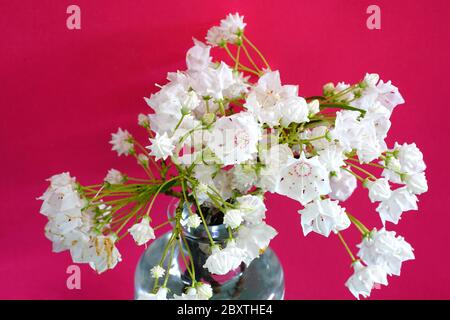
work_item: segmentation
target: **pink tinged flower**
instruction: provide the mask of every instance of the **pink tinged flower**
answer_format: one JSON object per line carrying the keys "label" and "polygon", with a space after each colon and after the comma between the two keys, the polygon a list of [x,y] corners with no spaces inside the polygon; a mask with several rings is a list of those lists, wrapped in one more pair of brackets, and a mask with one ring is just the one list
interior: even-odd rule
{"label": "pink tinged flower", "polygon": [[134,147],[131,134],[126,130],[122,130],[120,127],[117,132],[112,134],[112,138],[110,142],[111,145],[112,143],[112,150],[117,152],[119,156],[123,154],[124,155],[128,155],[132,151]]}
{"label": "pink tinged flower", "polygon": [[385,271],[382,267],[374,265],[375,266],[366,266],[362,265],[360,261],[353,262],[354,273],[347,281],[345,285],[355,297],[359,300],[360,295],[365,298],[370,296],[371,291],[376,284],[388,285],[387,279],[387,275]]}
{"label": "pink tinged flower", "polygon": [[336,175],[331,176],[330,181],[331,192],[329,193],[329,197],[340,201],[344,201],[348,199],[353,193],[357,186],[357,181],[354,175],[346,171],[341,169]]}
{"label": "pink tinged flower", "polygon": [[401,271],[401,266],[404,261],[413,260],[415,257],[411,245],[400,236],[396,236],[395,231],[386,231],[384,228],[378,231],[375,229],[371,232],[369,236],[364,238],[362,242],[358,246],[359,250],[358,255],[364,263],[370,266],[380,266],[390,275],[395,275],[399,276]]}
{"label": "pink tinged flower", "polygon": [[345,211],[345,208],[340,207],[337,201],[333,201],[329,199],[322,200],[316,200],[307,204],[304,209],[298,211],[301,215],[301,222],[304,235],[308,235],[312,231],[313,231],[326,237],[328,237],[331,232],[335,232],[343,230],[349,227],[351,223]]}
{"label": "pink tinged flower", "polygon": [[121,172],[115,169],[110,169],[107,174],[107,176],[103,180],[111,184],[119,184],[123,183],[124,179],[124,177]]}
{"label": "pink tinged flower", "polygon": [[418,210],[417,201],[418,201],[417,196],[413,194],[408,191],[407,187],[402,187],[393,191],[389,199],[382,201],[376,209],[379,214],[383,224],[387,221],[397,224],[401,218],[402,213],[406,211],[414,210]]}
{"label": "pink tinged flower", "polygon": [[399,91],[398,88],[392,85],[391,81],[385,82],[381,79],[377,86],[378,95],[377,100],[384,106],[392,112],[395,107],[400,104],[403,104],[405,101]]}
{"label": "pink tinged flower", "polygon": [[317,157],[308,158],[307,160],[303,153],[300,159],[294,159],[282,170],[281,177],[277,190],[277,193],[287,196],[298,201],[303,205],[304,205],[313,200],[318,198],[322,195],[326,195],[331,191],[329,179],[329,174],[325,167],[320,162]]}

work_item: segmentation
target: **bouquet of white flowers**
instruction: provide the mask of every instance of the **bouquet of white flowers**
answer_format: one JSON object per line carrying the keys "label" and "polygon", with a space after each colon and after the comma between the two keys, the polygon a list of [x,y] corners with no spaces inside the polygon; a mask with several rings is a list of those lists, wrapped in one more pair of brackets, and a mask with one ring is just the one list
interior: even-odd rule
{"label": "bouquet of white flowers", "polygon": [[[83,186],[66,172],[50,178],[50,186],[40,199],[44,201],[40,212],[49,219],[44,232],[53,243],[54,252],[69,250],[74,263],[87,263],[99,273],[115,267],[122,257],[115,245],[129,233],[139,246],[155,238],[155,230],[170,223],[174,228],[160,261],[170,258],[175,246],[183,246],[186,228],[223,224],[229,229],[229,240],[224,244],[218,245],[209,234],[210,254],[203,267],[213,274],[225,275],[243,263],[248,265],[261,254],[278,232],[265,222],[266,208],[263,200],[266,192],[276,193],[297,200],[304,235],[315,232],[327,237],[332,233],[339,237],[352,262],[354,272],[345,284],[355,297],[369,296],[374,284],[387,285],[387,275],[399,275],[402,261],[414,259],[413,249],[402,237],[384,228],[378,230],[367,227],[360,218],[349,213],[340,203],[350,197],[358,184],[367,189],[370,201],[379,203],[376,209],[384,226],[388,222],[397,224],[403,212],[417,209],[417,195],[427,191],[423,155],[415,144],[396,144],[391,149],[384,142],[391,124],[390,116],[396,106],[405,102],[397,88],[389,81],[385,82],[376,74],[366,74],[363,80],[355,84],[329,83],[324,86],[322,96],[299,97],[298,86],[282,84],[279,71],[273,71],[261,52],[244,34],[246,24],[239,14],[231,14],[207,32],[206,43],[195,40],[186,57],[187,70],[168,74],[168,83],[159,87],[160,91],[144,99],[154,112],[148,115],[139,114],[138,123],[148,132],[150,144],[146,146],[138,142],[128,131],[120,129],[112,135],[112,149],[120,155],[132,155],[145,172],[146,178],[130,177],[112,168],[100,184]],[[152,208],[159,193],[179,198],[176,213],[161,225],[152,226]],[[185,268],[192,277],[191,286],[179,298],[206,299],[212,296],[210,284],[196,280],[192,263],[187,255]],[[167,299],[168,293],[166,286],[169,274],[162,263],[151,268],[151,276],[155,278],[154,290],[146,298]],[[341,232],[353,225],[361,233],[362,239],[356,256],[345,241]],[[223,49],[231,60],[230,64],[212,59],[211,50]],[[186,207],[189,214],[182,214]]]}

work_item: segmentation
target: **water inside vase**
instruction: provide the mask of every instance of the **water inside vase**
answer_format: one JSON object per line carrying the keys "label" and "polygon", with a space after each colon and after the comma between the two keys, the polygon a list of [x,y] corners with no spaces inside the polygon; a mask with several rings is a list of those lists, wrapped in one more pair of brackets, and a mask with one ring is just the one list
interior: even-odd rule
{"label": "water inside vase", "polygon": [[[179,295],[191,285],[191,278],[186,269],[184,260],[188,260],[188,246],[193,258],[196,280],[208,283],[212,286],[214,294],[212,300],[278,300],[284,297],[284,274],[280,263],[274,252],[269,248],[248,266],[242,262],[241,266],[225,275],[217,275],[209,273],[203,266],[211,251],[210,244],[204,226],[200,225],[197,229],[185,229],[185,242],[181,248],[177,246],[174,251],[174,256],[170,268],[167,286],[170,291],[170,295],[175,294]],[[135,299],[141,292],[150,293],[154,286],[154,280],[150,274],[150,269],[159,263],[171,235],[170,231],[154,241],[145,251],[139,261],[135,275]],[[223,244],[228,237],[228,229],[222,224],[208,227],[213,240],[219,244]],[[178,203],[170,203],[168,210],[169,216],[173,216]],[[169,259],[165,259],[163,266],[166,270]],[[188,214],[186,207],[183,214]]]}

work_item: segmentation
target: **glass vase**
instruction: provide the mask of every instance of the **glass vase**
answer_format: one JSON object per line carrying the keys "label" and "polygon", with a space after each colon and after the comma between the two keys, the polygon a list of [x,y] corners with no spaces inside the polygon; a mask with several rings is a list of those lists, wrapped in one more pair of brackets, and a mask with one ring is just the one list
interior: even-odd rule
{"label": "glass vase", "polygon": [[[185,229],[186,242],[192,254],[196,280],[211,284],[213,291],[213,300],[281,300],[284,296],[284,275],[282,267],[275,253],[269,248],[247,266],[243,263],[236,269],[225,275],[215,275],[210,273],[203,266],[211,251],[210,246],[206,232],[202,223],[198,228]],[[135,299],[141,293],[150,293],[154,286],[154,280],[151,276],[150,269],[159,263],[171,235],[171,230],[152,242],[142,255],[138,263],[135,273]],[[173,257],[169,272],[167,287],[170,291],[169,298],[174,294],[180,295],[185,289],[191,285],[191,278],[186,270],[180,250],[184,251],[184,256],[188,259],[188,248],[184,245],[175,248]],[[219,244],[223,244],[228,237],[228,231],[224,224],[208,227],[213,240]],[[169,206],[168,213],[172,217],[176,206],[172,202]],[[167,271],[169,259],[165,259],[163,266]]]}

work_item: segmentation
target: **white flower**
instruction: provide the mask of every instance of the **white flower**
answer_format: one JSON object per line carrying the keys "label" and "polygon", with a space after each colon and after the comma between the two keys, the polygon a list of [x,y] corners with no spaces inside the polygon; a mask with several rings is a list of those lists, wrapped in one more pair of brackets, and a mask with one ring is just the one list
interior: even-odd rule
{"label": "white flower", "polygon": [[182,112],[184,113],[188,113],[198,107],[200,103],[200,100],[198,96],[195,92],[195,91],[190,90],[186,95],[183,101],[182,102]]}
{"label": "white flower", "polygon": [[150,221],[149,217],[145,216],[146,217],[143,217],[140,223],[136,223],[130,228],[128,230],[132,236],[135,241],[137,245],[141,245],[145,244],[150,240],[155,238],[154,230],[153,229],[150,225]]}
{"label": "white flower", "polygon": [[394,151],[398,151],[398,158],[400,162],[402,172],[405,172],[410,174],[422,172],[427,168],[423,160],[423,155],[421,151],[417,147],[415,143],[410,144],[404,143],[402,146],[395,142]]}
{"label": "white flower", "polygon": [[357,181],[354,175],[342,169],[334,174],[336,175],[331,176],[330,181],[331,192],[329,193],[329,197],[340,201],[344,201],[348,199],[353,193],[357,186]]}
{"label": "white flower", "polygon": [[372,203],[375,202],[388,200],[391,196],[392,192],[390,188],[390,185],[388,180],[384,178],[381,178],[374,181],[365,180],[364,186],[368,188],[369,192],[369,197]]}
{"label": "white flower", "polygon": [[258,258],[262,250],[266,249],[269,245],[270,241],[277,235],[277,231],[272,227],[268,225],[264,222],[259,223],[250,225],[242,225],[238,230],[238,234],[235,240],[236,242],[236,247],[242,250],[245,254],[242,261],[249,265],[253,259]]}
{"label": "white flower", "polygon": [[269,149],[261,152],[261,162],[265,164],[266,166],[279,169],[287,164],[288,161],[293,158],[293,154],[291,148],[286,144],[275,144]]}
{"label": "white flower", "polygon": [[320,102],[317,100],[312,100],[312,101],[308,103],[309,116],[315,115],[316,114],[320,112]]}
{"label": "white flower", "polygon": [[228,33],[231,38],[231,35],[235,35],[241,32],[243,32],[246,25],[246,23],[244,23],[244,17],[239,15],[239,13],[235,13],[234,15],[232,14],[228,14],[225,19],[221,19],[220,25],[221,29]]}
{"label": "white flower", "polygon": [[340,100],[347,101],[351,101],[354,97],[354,93],[351,91],[344,94],[340,93],[343,91],[349,88],[350,86],[350,85],[344,82],[338,82],[335,88],[333,93],[336,94],[340,94],[339,99]]}
{"label": "white flower", "polygon": [[232,164],[238,164],[254,158],[257,152],[257,145],[261,135],[261,129],[259,125],[249,113],[245,112],[242,112],[231,116],[219,118],[214,125],[211,134],[211,140],[208,146],[216,155],[221,161],[224,166]]}
{"label": "white flower", "polygon": [[340,207],[337,201],[333,201],[329,199],[322,200],[316,200],[305,205],[304,209],[298,211],[301,215],[301,221],[303,232],[305,236],[312,231],[328,237],[331,231],[335,232],[343,230],[349,227],[351,223],[345,211],[345,208]]}
{"label": "white flower", "polygon": [[419,173],[411,174],[406,174],[405,177],[404,181],[409,191],[414,194],[418,195],[428,191],[428,186],[424,171]]}
{"label": "white flower", "polygon": [[396,237],[396,233],[393,231],[386,231],[384,228],[378,231],[374,229],[369,236],[364,238],[361,244],[358,245],[359,249],[358,255],[362,260],[365,263],[370,266],[373,265],[381,266],[389,275],[395,275],[399,276],[400,274],[402,262],[414,259],[413,249],[410,244],[405,241],[403,237],[399,236]]}
{"label": "white flower", "polygon": [[233,168],[232,173],[233,174],[232,181],[233,189],[236,189],[243,193],[247,192],[256,182],[258,178],[254,167],[250,165],[247,165],[237,165]]}
{"label": "white flower", "polygon": [[247,222],[252,224],[256,224],[261,222],[265,217],[266,207],[263,200],[261,196],[247,195],[236,198],[236,202],[238,206],[242,213],[242,218]]}
{"label": "white flower", "polygon": [[220,170],[215,176],[213,179],[213,187],[217,191],[212,193],[217,193],[225,200],[229,199],[233,194],[232,191],[232,175],[230,171],[224,170]]}
{"label": "white flower", "polygon": [[225,98],[225,93],[229,91],[236,83],[239,80],[234,76],[233,69],[229,67],[226,63],[222,61],[218,66],[211,66],[204,70],[195,72],[189,72],[190,85],[198,94],[204,97],[208,96],[211,97],[217,101],[221,101]]}
{"label": "white flower", "polygon": [[358,137],[361,130],[360,124],[358,120],[360,113],[355,111],[345,110],[336,112],[336,116],[334,129],[331,132],[332,137],[337,140],[343,146],[346,151],[349,151],[356,147],[359,143]]}
{"label": "white flower", "polygon": [[185,225],[189,228],[197,228],[202,222],[201,218],[196,214],[191,214],[193,215],[189,215],[189,217],[184,221],[183,221]]}
{"label": "white flower", "polygon": [[376,159],[380,156],[384,149],[384,141],[381,143],[376,131],[375,125],[371,122],[370,124],[362,122],[360,125],[361,128],[358,135],[357,140],[353,146],[357,151],[358,158],[361,163],[368,163]]}
{"label": "white flower", "polygon": [[236,209],[231,209],[233,210],[228,210],[224,215],[224,223],[226,226],[231,228],[234,229],[240,226],[243,221],[243,215],[241,211]]}
{"label": "white flower", "polygon": [[397,224],[399,221],[403,212],[418,209],[417,204],[418,199],[417,199],[416,195],[410,193],[407,189],[407,187],[402,187],[393,191],[389,199],[382,201],[376,209],[379,214],[383,224],[387,221]]}
{"label": "white flower", "polygon": [[207,259],[203,267],[208,269],[211,273],[219,275],[223,275],[237,268],[240,264],[242,260],[241,260],[240,256],[235,255],[232,251],[228,250],[222,249],[216,246],[213,246],[211,255]]}
{"label": "white flower", "polygon": [[295,95],[288,98],[284,101],[283,106],[280,111],[281,111],[281,124],[286,127],[293,123],[300,123],[309,121],[308,114],[309,116],[309,110],[308,105],[305,99]]}
{"label": "white flower", "polygon": [[330,145],[329,147],[319,151],[319,160],[325,167],[329,172],[336,172],[340,170],[340,167],[345,165],[344,159],[346,159],[346,158],[341,147],[336,145]]}
{"label": "white flower", "polygon": [[233,83],[225,89],[223,93],[227,98],[232,99],[240,98],[240,97],[248,92],[249,84],[249,76],[245,76],[242,72],[233,71]]}
{"label": "white flower", "polygon": [[215,46],[222,45],[225,41],[226,43],[227,35],[225,32],[221,27],[217,26],[213,26],[208,30],[206,38],[207,43],[213,46]]}
{"label": "white flower", "polygon": [[291,85],[281,85],[280,75],[278,71],[272,72],[267,72],[258,79],[257,85],[252,88],[248,96],[244,107],[256,117],[261,123],[265,123],[271,126],[277,126],[284,117],[284,124],[288,124],[293,121],[296,122],[305,122],[309,121],[308,116],[308,107],[304,99],[298,96],[298,87]]}
{"label": "white flower", "polygon": [[111,145],[112,143],[112,150],[117,152],[119,156],[123,154],[124,155],[128,155],[132,151],[134,147],[133,143],[133,139],[129,132],[126,130],[122,130],[120,127],[117,132],[112,134],[112,138],[110,142]]}
{"label": "white flower", "polygon": [[196,290],[197,288],[197,295],[198,299],[203,300],[209,300],[213,295],[213,291],[211,285],[201,282],[197,285]]}
{"label": "white flower", "polygon": [[75,177],[71,177],[69,172],[65,172],[60,174],[54,175],[48,179],[46,181],[50,181],[50,185],[52,189],[56,189],[62,187],[74,187],[75,185],[76,178]]}
{"label": "white flower", "polygon": [[303,205],[321,196],[327,194],[331,191],[328,172],[325,167],[321,164],[317,157],[313,157],[307,160],[305,157],[303,152],[300,158],[291,160],[289,164],[282,170],[281,179],[278,186],[277,193],[287,196],[298,201]]}
{"label": "white flower", "polygon": [[59,187],[55,188],[51,186],[45,192],[39,199],[44,201],[39,212],[46,216],[54,216],[60,214],[68,213],[71,215],[76,215],[81,217],[81,210],[83,206],[83,202],[77,190],[75,190],[73,186],[69,185],[70,186]]}
{"label": "white flower", "polygon": [[312,144],[312,145],[316,151],[319,151],[324,150],[336,144],[336,142],[327,140],[325,136],[330,135],[328,126],[317,126],[310,130],[306,130],[300,134],[300,138],[302,139],[306,139],[308,140],[312,139],[314,140],[308,142]]}
{"label": "white flower", "polygon": [[105,235],[98,235],[100,236],[93,237],[90,241],[88,258],[90,266],[99,273],[101,273],[109,269],[113,269],[122,259],[120,254],[118,250],[114,244],[117,238],[115,235],[103,236]]}
{"label": "white flower", "polygon": [[378,134],[376,121],[378,118],[371,119],[371,118],[360,120],[360,112],[345,110],[336,113],[335,127],[331,132],[332,137],[337,140],[343,147],[345,151],[356,149],[359,160],[363,163],[368,163],[380,156],[385,146],[384,139],[383,141],[384,136]]}
{"label": "white flower", "polygon": [[156,279],[163,277],[165,273],[165,269],[160,266],[161,265],[157,265],[150,269],[152,277]]}
{"label": "white flower", "polygon": [[123,183],[124,179],[124,177],[121,172],[115,169],[110,169],[107,174],[103,181],[105,181],[111,184],[119,184]]}
{"label": "white flower", "polygon": [[381,161],[382,166],[384,164],[385,168],[382,173],[381,175],[386,178],[390,181],[398,184],[402,183],[402,180],[400,175],[401,171],[401,166],[400,161],[396,158],[392,156],[388,156],[384,159],[384,163],[382,162]]}
{"label": "white flower", "polygon": [[386,149],[384,141],[390,128],[391,124],[390,118],[391,112],[379,102],[376,103],[369,107],[362,121],[362,125],[373,126],[375,129],[375,134],[384,150]]}
{"label": "white flower", "polygon": [[396,87],[391,84],[391,81],[385,82],[382,80],[376,81],[377,76],[371,75],[366,75],[366,79],[364,81],[367,85],[362,92],[362,96],[351,103],[351,105],[362,109],[367,110],[374,104],[378,102],[386,108],[391,112],[397,105],[405,102],[403,98]]}
{"label": "white flower", "polygon": [[352,294],[358,299],[360,294],[365,298],[370,296],[371,291],[375,284],[381,284],[388,285],[386,272],[384,271],[382,267],[374,265],[375,266],[363,266],[359,261],[353,262],[354,273],[347,281],[345,284],[349,289]]}
{"label": "white flower", "polygon": [[146,127],[149,127],[149,119],[148,115],[143,114],[139,114],[138,117],[138,125],[148,128]]}
{"label": "white flower", "polygon": [[166,161],[167,157],[172,156],[174,151],[175,147],[171,138],[168,137],[167,132],[162,135],[161,135],[157,132],[156,135],[154,139],[149,139],[152,145],[145,147],[150,150],[150,155],[154,156],[156,160],[162,159]]}
{"label": "white flower", "polygon": [[168,292],[168,289],[165,287],[160,287],[156,293],[146,293],[140,292],[138,295],[137,300],[168,300],[167,296]]}
{"label": "white flower", "polygon": [[191,287],[187,289],[186,293],[182,293],[180,297],[180,295],[174,295],[173,300],[200,300],[198,296],[197,289]]}
{"label": "white flower", "polygon": [[363,81],[367,86],[372,87],[376,87],[377,84],[380,78],[378,74],[374,73],[372,74],[366,73],[365,77],[364,77]]}
{"label": "white flower", "polygon": [[187,52],[186,57],[186,62],[188,70],[193,71],[202,71],[206,69],[210,66],[212,59],[210,56],[210,51],[211,47],[206,45],[200,41],[194,39],[194,46],[190,48]]}

